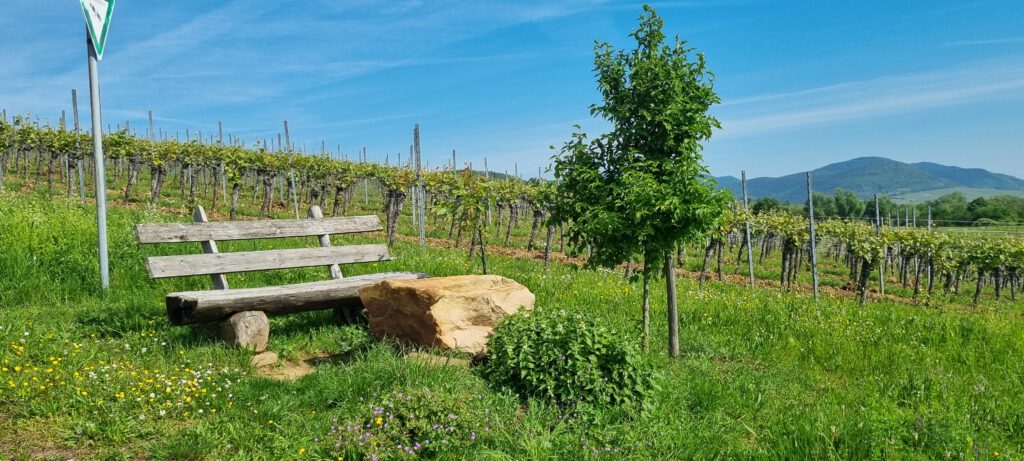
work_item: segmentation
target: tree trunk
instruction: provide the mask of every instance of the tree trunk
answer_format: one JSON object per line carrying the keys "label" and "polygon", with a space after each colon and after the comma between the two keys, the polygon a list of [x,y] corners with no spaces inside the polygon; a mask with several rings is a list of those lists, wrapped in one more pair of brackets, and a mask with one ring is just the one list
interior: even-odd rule
{"label": "tree trunk", "polygon": [[932,295],[934,286],[935,278],[935,273],[936,269],[934,261],[935,260],[930,257],[928,261],[928,280],[927,293],[930,297]]}
{"label": "tree trunk", "polygon": [[649,350],[650,322],[650,284],[652,267],[649,258],[645,257],[643,271],[642,294],[642,343],[645,351]]}
{"label": "tree trunk", "polygon": [[791,256],[790,256],[787,244],[783,243],[782,248],[781,260],[780,283],[780,288],[785,288],[785,284],[787,277],[789,260]]}
{"label": "tree trunk", "polygon": [[273,201],[273,190],[275,175],[268,172],[263,174],[263,199],[259,214],[262,216],[272,217]]}
{"label": "tree trunk", "polygon": [[923,268],[918,259],[916,259],[914,264],[915,268],[914,280],[913,291],[913,299],[917,299],[920,293],[921,271]]}
{"label": "tree trunk", "polygon": [[540,224],[543,219],[545,214],[545,209],[536,206],[533,210],[533,220],[527,246],[527,251],[533,251],[534,247],[534,242],[538,233],[540,226]]}
{"label": "tree trunk", "polygon": [[386,191],[387,200],[386,198],[387,238],[388,246],[394,246],[395,241],[399,215],[401,208],[406,197],[405,191],[390,189]]}
{"label": "tree trunk", "polygon": [[129,157],[129,166],[128,177],[124,192],[123,202],[126,204],[130,203],[133,192],[133,189],[138,180],[139,168],[141,164],[141,160],[137,157]]}
{"label": "tree trunk", "polygon": [[345,188],[335,187],[335,192],[333,202],[332,212],[332,216],[337,216],[341,207],[341,201],[344,196]]}
{"label": "tree trunk", "polygon": [[482,216],[480,216],[478,224],[476,230],[477,237],[482,266],[482,271],[484,275],[488,274],[487,268],[487,264],[483,230],[484,224]]}
{"label": "tree trunk", "polygon": [[1003,272],[1001,267],[997,267],[997,268],[993,270],[993,278],[995,293],[995,298],[998,302],[1001,298]]}
{"label": "tree trunk", "polygon": [[212,194],[212,202],[211,209],[216,210],[218,203],[219,192],[221,188],[219,186],[221,179],[220,179],[223,172],[222,169],[222,164],[218,164],[213,167],[212,174],[213,191]]}
{"label": "tree trunk", "polygon": [[672,251],[665,253],[664,271],[666,280],[667,309],[669,338],[669,353],[670,357],[678,357],[680,352],[679,337],[679,329],[676,296],[676,282]]}
{"label": "tree trunk", "polygon": [[239,203],[240,194],[241,188],[241,184],[237,182],[233,182],[232,187],[231,197],[231,201],[229,213],[229,220],[234,220],[236,216]]}
{"label": "tree trunk", "polygon": [[52,194],[52,180],[54,168],[54,164],[59,157],[59,154],[52,153],[48,155],[47,174],[47,192]]}
{"label": "tree trunk", "polygon": [[725,242],[722,238],[718,239],[717,252],[717,276],[719,281],[724,281],[723,263],[723,254],[725,250]]}
{"label": "tree trunk", "polygon": [[860,305],[864,305],[866,297],[867,287],[871,271],[871,265],[867,258],[862,258],[862,262],[859,277],[859,282],[857,287],[858,301]]}
{"label": "tree trunk", "polygon": [[544,261],[545,265],[545,270],[549,269],[551,257],[551,249],[554,231],[554,227],[549,224],[547,228],[545,243]]}
{"label": "tree trunk", "polygon": [[[78,159],[75,156],[68,154],[67,174],[69,178],[67,188],[67,197],[72,197],[76,187],[76,179]],[[2,170],[3,166],[2,157],[2,153],[0,153],[0,189],[2,189]]]}
{"label": "tree trunk", "polygon": [[980,300],[981,292],[983,288],[984,278],[984,270],[979,268],[977,272],[976,290],[974,294],[973,303],[974,307],[978,305]]}
{"label": "tree trunk", "polygon": [[510,245],[511,239],[511,235],[512,229],[515,223],[518,219],[518,204],[512,202],[509,206],[509,217],[507,225],[506,234],[504,240],[504,246],[507,247]]}
{"label": "tree trunk", "polygon": [[183,199],[186,195],[187,171],[191,169],[191,167],[188,163],[179,162],[179,189],[180,195]]}
{"label": "tree trunk", "polygon": [[199,178],[199,174],[201,169],[194,165],[190,167],[190,177],[189,192],[188,203],[190,208],[192,208],[197,204],[196,195],[197,183]]}
{"label": "tree trunk", "polygon": [[165,179],[166,171],[166,166],[161,165],[150,166],[151,178],[151,189],[150,206],[155,207],[158,205],[161,191]]}
{"label": "tree trunk", "polygon": [[716,244],[714,238],[711,238],[706,248],[699,278],[699,285],[702,287],[707,278],[707,269],[715,248]]}
{"label": "tree trunk", "polygon": [[454,234],[455,228],[457,224],[457,220],[455,211],[458,210],[461,204],[461,197],[456,197],[454,201],[452,209],[449,210],[449,214],[451,217],[451,221],[449,229],[448,238],[450,240],[452,239]]}

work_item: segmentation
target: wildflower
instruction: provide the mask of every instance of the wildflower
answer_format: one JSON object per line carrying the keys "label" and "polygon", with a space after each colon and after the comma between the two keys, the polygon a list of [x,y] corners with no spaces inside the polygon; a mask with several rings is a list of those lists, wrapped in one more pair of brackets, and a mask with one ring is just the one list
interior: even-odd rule
{"label": "wildflower", "polygon": [[306,449],[303,447],[304,448],[300,448],[298,452],[299,455],[303,455],[305,453]]}

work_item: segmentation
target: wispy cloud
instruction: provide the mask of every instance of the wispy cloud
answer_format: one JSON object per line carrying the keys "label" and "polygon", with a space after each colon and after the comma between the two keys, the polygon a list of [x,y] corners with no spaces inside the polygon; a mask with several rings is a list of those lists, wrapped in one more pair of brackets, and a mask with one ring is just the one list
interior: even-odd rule
{"label": "wispy cloud", "polygon": [[1020,36],[1018,37],[1009,37],[989,39],[960,40],[944,43],[944,46],[974,46],[995,45],[1017,43],[1024,43],[1024,36]]}
{"label": "wispy cloud", "polygon": [[721,137],[738,137],[770,133],[809,127],[923,111],[943,107],[1012,98],[1024,98],[1024,60],[1018,58],[971,63],[967,65],[928,72],[894,75],[784,93],[759,95],[728,101],[719,108],[719,116],[723,126]]}

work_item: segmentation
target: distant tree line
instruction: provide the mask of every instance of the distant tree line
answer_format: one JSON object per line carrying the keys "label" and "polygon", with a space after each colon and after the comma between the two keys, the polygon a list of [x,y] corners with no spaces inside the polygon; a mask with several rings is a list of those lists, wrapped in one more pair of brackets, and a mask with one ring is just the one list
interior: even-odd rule
{"label": "distant tree line", "polygon": [[[1024,222],[1024,197],[1009,195],[1001,195],[987,198],[979,197],[969,201],[963,193],[954,192],[920,204],[898,204],[889,196],[879,196],[879,213],[884,219],[897,218],[903,222],[909,209],[912,217],[916,207],[919,226],[925,224],[929,207],[936,225],[949,226],[993,225],[1003,223],[1017,223]],[[813,193],[815,217],[824,218],[875,219],[875,204],[873,199],[862,200],[853,192],[837,188],[831,195],[821,192]],[[782,202],[777,199],[763,196],[752,203],[752,210],[756,213],[761,213],[778,210],[807,214],[808,206],[806,202],[801,206]]]}

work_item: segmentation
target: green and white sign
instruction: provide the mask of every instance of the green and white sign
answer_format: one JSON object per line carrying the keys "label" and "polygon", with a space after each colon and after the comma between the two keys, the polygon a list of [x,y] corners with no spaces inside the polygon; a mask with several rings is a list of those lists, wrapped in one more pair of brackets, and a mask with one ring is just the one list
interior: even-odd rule
{"label": "green and white sign", "polygon": [[98,58],[102,58],[115,0],[80,0],[84,13],[89,34],[95,51]]}

